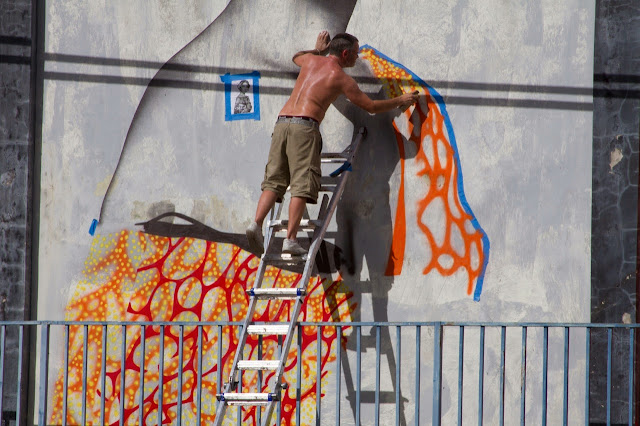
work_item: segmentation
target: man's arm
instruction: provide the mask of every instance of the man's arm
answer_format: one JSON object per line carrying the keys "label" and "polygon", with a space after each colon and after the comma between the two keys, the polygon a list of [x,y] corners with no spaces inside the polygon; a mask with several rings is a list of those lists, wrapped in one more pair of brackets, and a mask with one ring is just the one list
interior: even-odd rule
{"label": "man's arm", "polygon": [[373,100],[361,90],[353,78],[345,74],[344,75],[343,92],[348,99],[354,104],[363,109],[371,114],[375,114],[391,110],[395,108],[405,109],[412,105],[418,101],[418,91],[401,95],[395,98],[380,100]]}
{"label": "man's arm", "polygon": [[304,61],[303,56],[307,54],[324,55],[328,49],[329,44],[331,39],[328,31],[321,31],[318,36],[316,42],[315,49],[309,50],[300,51],[295,54],[292,59],[295,64],[302,67]]}

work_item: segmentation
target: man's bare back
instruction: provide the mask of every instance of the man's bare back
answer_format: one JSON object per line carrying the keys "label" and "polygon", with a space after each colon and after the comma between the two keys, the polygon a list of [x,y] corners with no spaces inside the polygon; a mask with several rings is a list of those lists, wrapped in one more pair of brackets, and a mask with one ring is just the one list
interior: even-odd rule
{"label": "man's bare back", "polygon": [[397,98],[379,101],[374,101],[361,91],[354,79],[345,73],[343,68],[354,66],[358,57],[359,45],[356,41],[352,49],[332,53],[326,57],[319,55],[328,50],[330,42],[328,31],[323,31],[318,36],[316,43],[316,49],[308,51],[300,51],[294,55],[293,60],[301,69],[292,93],[290,97],[280,112],[280,115],[293,116],[306,116],[321,122],[328,108],[340,94],[344,94],[353,103],[371,113],[378,113],[398,107],[402,108],[409,106],[417,101],[417,94],[406,94]]}
{"label": "man's bare back", "polygon": [[342,92],[340,86],[336,84],[344,72],[337,62],[335,56],[325,57],[305,54],[304,59],[299,59],[302,64],[300,72],[292,93],[289,99],[281,110],[279,115],[304,116],[316,119],[318,123],[322,121],[328,108]]}
{"label": "man's bare back", "polygon": [[[322,141],[318,125],[323,119],[328,108],[339,95],[343,94],[354,104],[372,114],[410,106],[418,100],[417,92],[402,95],[391,99],[373,100],[361,91],[354,79],[344,72],[343,68],[354,66],[358,58],[359,46],[357,38],[348,34],[337,34],[332,41],[327,31],[323,31],[317,36],[316,49],[297,52],[292,59],[301,69],[290,97],[280,112],[274,131],[264,180],[261,185],[262,191],[256,210],[255,220],[247,229],[246,234],[253,252],[261,255],[264,251],[262,229],[263,221],[277,200],[282,198],[288,185],[294,181],[291,185],[291,196],[287,237],[283,243],[283,252],[296,255],[303,255],[307,251],[299,245],[296,239],[299,223],[308,200],[315,203],[320,185],[320,153]],[[294,121],[290,116],[311,118],[316,122],[301,120]],[[328,51],[328,57],[321,56]],[[296,133],[302,127],[304,132]],[[305,150],[302,156],[298,150]],[[294,171],[295,177],[290,174]]]}

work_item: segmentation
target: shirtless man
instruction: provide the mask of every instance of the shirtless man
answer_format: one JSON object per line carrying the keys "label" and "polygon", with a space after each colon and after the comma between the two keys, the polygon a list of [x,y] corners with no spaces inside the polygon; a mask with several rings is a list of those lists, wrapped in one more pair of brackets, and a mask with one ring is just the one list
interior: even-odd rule
{"label": "shirtless man", "polygon": [[[357,38],[347,33],[337,34],[332,41],[327,31],[321,31],[317,38],[315,49],[297,52],[293,57],[293,62],[301,68],[291,96],[280,112],[275,126],[264,179],[261,186],[262,193],[259,199],[254,222],[247,228],[246,233],[252,251],[260,254],[264,253],[262,229],[263,221],[276,202],[282,199],[287,187],[291,185],[291,196],[287,237],[283,243],[283,252],[298,256],[306,254],[306,250],[297,243],[297,231],[307,202],[316,204],[320,184],[320,155],[322,144],[319,125],[329,107],[342,93],[354,104],[372,114],[388,111],[395,108],[406,108],[418,101],[418,96],[412,93],[386,100],[372,100],[360,89],[354,79],[344,72],[342,68],[354,66],[358,57],[359,47]],[[323,56],[328,50],[329,56]]]}

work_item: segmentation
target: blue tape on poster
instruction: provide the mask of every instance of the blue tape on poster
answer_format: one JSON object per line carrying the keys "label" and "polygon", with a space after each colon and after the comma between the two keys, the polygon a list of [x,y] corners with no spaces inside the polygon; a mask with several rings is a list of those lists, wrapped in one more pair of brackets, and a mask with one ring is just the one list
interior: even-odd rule
{"label": "blue tape on poster", "polygon": [[93,219],[89,230],[89,234],[92,236],[94,236],[98,222],[98,220],[97,219]]}
{"label": "blue tape on poster", "polygon": [[259,80],[261,75],[257,70],[250,73],[232,75],[228,73],[219,77],[225,83],[225,121],[245,120],[249,119],[260,120]]}

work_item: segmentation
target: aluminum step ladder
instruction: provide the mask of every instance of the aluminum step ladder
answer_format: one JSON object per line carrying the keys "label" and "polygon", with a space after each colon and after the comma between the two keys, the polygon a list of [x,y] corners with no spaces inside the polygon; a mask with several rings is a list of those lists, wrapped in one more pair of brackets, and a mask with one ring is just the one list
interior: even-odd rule
{"label": "aluminum step ladder", "polygon": [[[227,406],[256,406],[256,417],[259,424],[268,425],[275,406],[279,403],[282,390],[286,388],[286,383],[281,382],[299,315],[306,296],[307,286],[314,269],[315,259],[345,186],[353,160],[362,141],[366,136],[366,128],[362,127],[359,131],[350,146],[342,153],[322,153],[321,163],[334,163],[342,165],[327,177],[322,178],[320,191],[325,192],[321,203],[317,220],[302,219],[298,231],[314,231],[307,256],[293,256],[269,254],[269,246],[276,232],[287,230],[288,221],[279,219],[282,203],[272,210],[265,237],[265,249],[260,261],[253,288],[247,289],[250,299],[248,310],[240,333],[238,345],[228,381],[224,385],[223,393],[217,394],[216,418],[214,425],[222,426]],[[252,320],[259,300],[266,299],[290,300],[295,303],[289,323],[254,324]],[[261,288],[267,265],[304,264],[303,272],[297,288]],[[280,344],[281,336],[285,336],[281,349],[273,360],[243,360],[242,356],[248,335],[269,336],[277,335]],[[259,370],[257,393],[242,389],[241,370]],[[276,373],[269,383],[270,389],[263,393],[260,372],[271,371]]]}

